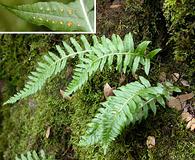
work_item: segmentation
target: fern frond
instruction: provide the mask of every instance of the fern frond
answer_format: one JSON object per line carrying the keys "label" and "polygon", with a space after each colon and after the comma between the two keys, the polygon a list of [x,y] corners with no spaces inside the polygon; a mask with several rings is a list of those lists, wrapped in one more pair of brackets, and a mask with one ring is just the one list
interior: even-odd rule
{"label": "fern frond", "polygon": [[[82,58],[81,59],[81,63],[79,63],[76,67],[74,74],[73,79],[69,85],[68,86],[64,96],[68,96],[82,87],[94,73],[98,70],[102,71],[103,69],[106,65],[110,67],[112,66],[114,59],[115,56],[117,60],[116,69],[116,70],[121,71],[125,73],[127,72],[127,67],[134,75],[137,70],[140,64],[144,66],[145,70],[145,72],[148,76],[149,72],[150,66],[150,59],[146,53],[146,49],[148,45],[150,42],[149,41],[145,41],[138,45],[138,46],[135,50],[134,48],[134,44],[133,39],[131,33],[130,33],[125,36],[123,41],[118,35],[113,35],[111,39],[109,39],[104,36],[99,40],[96,36],[93,36],[94,44],[90,49],[93,51],[87,54]],[[159,49],[154,51],[156,54],[161,50]]]}
{"label": "fern frond", "polygon": [[32,152],[29,151],[25,154],[21,154],[20,157],[16,156],[15,160],[53,160],[51,158],[47,158],[44,151],[42,150],[41,149],[39,156],[36,151],[32,151]]}
{"label": "fern frond", "polygon": [[[59,56],[51,52],[48,53],[48,55],[45,55],[42,62],[38,62],[38,68],[37,66],[36,71],[33,72],[32,71],[30,76],[28,76],[29,80],[28,81],[25,85],[24,88],[17,93],[7,101],[3,104],[14,103],[19,100],[24,98],[35,93],[42,88],[42,87],[46,82],[49,78],[55,75],[61,71],[66,67],[67,59],[69,58],[73,58],[77,55],[79,55],[79,57],[82,57],[84,53],[88,52],[91,50],[86,50],[91,48],[88,47],[87,49],[86,48],[82,49],[79,43],[77,42],[72,38],[70,40],[75,49],[74,49],[67,44],[66,42],[63,42],[63,45],[66,51],[65,51],[58,45],[57,44],[56,48],[59,53]],[[84,46],[87,46],[85,39],[86,39],[85,36],[82,36],[82,41]]]}
{"label": "fern frond", "polygon": [[13,103],[20,99],[24,98],[35,93],[42,88],[45,83],[47,79],[55,75],[65,68],[66,64],[68,58],[74,58],[77,54],[79,57],[80,63],[76,65],[75,71],[71,82],[68,86],[64,96],[68,96],[82,87],[94,73],[98,70],[102,71],[106,65],[110,67],[113,65],[114,58],[115,56],[117,60],[116,65],[116,70],[126,73],[129,69],[134,75],[141,64],[144,68],[147,75],[149,73],[150,65],[150,59],[161,50],[158,49],[146,54],[146,49],[150,41],[145,41],[138,45],[138,47],[134,50],[134,44],[131,32],[125,36],[123,41],[118,35],[113,35],[111,39],[109,39],[104,36],[99,39],[95,35],[92,37],[93,41],[91,45],[84,35],[81,36],[82,45],[79,44],[74,38],[70,38],[70,42],[72,43],[73,48],[65,42],[63,42],[63,45],[66,51],[65,51],[58,45],[56,46],[59,56],[51,52],[47,55],[44,56],[44,62],[39,62],[35,72],[31,72],[31,75],[29,76],[29,80],[21,91],[20,91],[12,97],[6,102],[3,104]]}
{"label": "fern frond", "polygon": [[167,90],[167,88],[159,84],[158,86],[154,87],[151,86],[148,80],[143,77],[139,77],[140,81],[133,82],[121,87],[118,89],[113,91],[115,96],[109,97],[107,101],[102,104],[102,108],[99,109],[99,112],[92,121],[92,122],[88,124],[88,129],[85,135],[81,138],[80,143],[81,146],[85,146],[99,144],[103,147],[105,153],[107,148],[110,144],[122,131],[125,127],[131,123],[133,124],[138,121],[140,121],[147,118],[148,114],[148,110],[152,110],[156,115],[156,107],[155,103],[158,102],[162,105],[165,106],[164,96],[171,93],[174,89]]}

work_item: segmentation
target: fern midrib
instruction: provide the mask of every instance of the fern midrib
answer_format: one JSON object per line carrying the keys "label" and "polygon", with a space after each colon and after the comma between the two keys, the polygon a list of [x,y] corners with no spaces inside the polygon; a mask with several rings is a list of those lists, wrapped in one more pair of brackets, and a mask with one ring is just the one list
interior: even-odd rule
{"label": "fern midrib", "polygon": [[106,54],[100,57],[94,61],[94,63],[99,60],[107,56],[121,55],[135,55],[133,56],[139,55],[133,52],[127,52],[121,53],[117,52],[119,53],[114,53]]}
{"label": "fern midrib", "polygon": [[99,57],[90,63],[88,63],[89,65],[88,69],[89,68],[91,68],[91,64],[92,65],[101,59],[105,58],[106,57],[118,55],[135,55],[133,56],[139,55],[133,52],[125,52],[123,53],[114,53],[106,54],[100,57]]}
{"label": "fern midrib", "polygon": [[[66,56],[56,61],[55,62],[54,64],[53,62],[53,65],[56,65],[57,62],[58,63],[60,61],[61,61],[66,58],[77,55],[78,54],[84,53],[92,51],[93,50],[85,50],[83,51],[77,52],[70,54],[69,54]],[[52,66],[52,65],[51,65],[51,66]]]}
{"label": "fern midrib", "polygon": [[86,21],[89,28],[90,32],[93,32],[93,30],[89,20],[89,18],[86,11],[83,0],[80,0],[81,7]]}

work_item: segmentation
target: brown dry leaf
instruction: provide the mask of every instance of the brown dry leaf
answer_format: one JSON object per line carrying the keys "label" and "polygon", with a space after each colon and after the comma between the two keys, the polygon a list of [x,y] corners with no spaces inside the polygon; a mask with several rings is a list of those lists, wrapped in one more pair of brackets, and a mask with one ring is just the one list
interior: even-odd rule
{"label": "brown dry leaf", "polygon": [[116,88],[114,87],[111,88],[109,84],[107,82],[104,86],[104,95],[106,99],[108,97],[111,96],[115,95],[113,94],[113,90]]}
{"label": "brown dry leaf", "polygon": [[195,131],[195,124],[194,122],[191,126],[191,131]]}
{"label": "brown dry leaf", "polygon": [[195,118],[193,118],[193,119],[189,121],[186,127],[186,128],[192,130],[190,131],[194,131],[195,129]]}
{"label": "brown dry leaf", "polygon": [[179,111],[180,109],[181,111],[182,107],[180,100],[174,97],[170,97],[169,102],[168,100],[167,104],[170,108],[174,108]]}
{"label": "brown dry leaf", "polygon": [[183,118],[181,119],[187,122],[190,122],[188,121],[192,120],[193,116],[188,112],[182,112],[181,117]]}
{"label": "brown dry leaf", "polygon": [[184,102],[188,100],[193,98],[194,96],[194,94],[193,93],[189,93],[187,94],[183,94],[176,97],[179,98],[180,102]]}
{"label": "brown dry leaf", "polygon": [[155,148],[155,137],[153,136],[148,136],[147,139],[146,144],[149,149],[153,148],[154,146]]}
{"label": "brown dry leaf", "polygon": [[69,96],[64,96],[64,91],[60,89],[60,93],[63,98],[67,100],[71,100],[71,97]]}
{"label": "brown dry leaf", "polygon": [[51,127],[48,127],[46,133],[46,138],[49,138],[50,134]]}
{"label": "brown dry leaf", "polygon": [[118,0],[114,0],[114,1],[110,7],[112,9],[120,8],[122,5],[120,1]]}
{"label": "brown dry leaf", "polygon": [[112,9],[120,8],[122,5],[120,4],[113,4],[109,7]]}

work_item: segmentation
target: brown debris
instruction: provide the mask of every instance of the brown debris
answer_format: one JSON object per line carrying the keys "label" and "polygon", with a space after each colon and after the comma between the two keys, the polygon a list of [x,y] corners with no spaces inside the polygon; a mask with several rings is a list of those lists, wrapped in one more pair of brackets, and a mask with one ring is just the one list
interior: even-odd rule
{"label": "brown debris", "polygon": [[155,147],[155,137],[153,136],[148,136],[147,139],[146,144],[149,150],[150,149],[152,148]]}
{"label": "brown debris", "polygon": [[179,99],[178,99],[174,97],[170,97],[169,102],[168,100],[167,105],[171,108],[173,108],[179,111],[180,110],[182,109],[182,105]]}
{"label": "brown debris", "polygon": [[195,118],[193,118],[193,119],[189,121],[186,127],[186,128],[192,130],[190,131],[195,131]]}
{"label": "brown debris", "polygon": [[113,93],[113,89],[114,91],[115,87],[110,87],[110,86],[107,82],[104,86],[104,94],[105,98],[110,97],[108,96],[113,96],[114,94]]}
{"label": "brown debris", "polygon": [[179,102],[184,102],[188,100],[193,98],[194,96],[194,94],[192,93],[186,93],[188,94],[183,94],[176,97],[181,101]]}
{"label": "brown debris", "polygon": [[186,105],[186,101],[191,99],[195,96],[194,95],[193,93],[185,93],[187,94],[183,94],[176,97],[171,97],[167,103],[167,104],[170,108],[174,108],[179,111],[180,110],[182,110]]}
{"label": "brown debris", "polygon": [[183,86],[188,87],[190,86],[188,81],[183,79],[182,78],[180,82]]}
{"label": "brown debris", "polygon": [[180,74],[178,73],[173,73],[171,76],[173,81],[176,82],[180,79]]}
{"label": "brown debris", "polygon": [[182,112],[181,116],[183,121],[188,122],[191,120],[192,120],[193,116],[188,112]]}
{"label": "brown debris", "polygon": [[172,77],[172,81],[174,82],[178,82],[179,81],[181,85],[186,86],[184,87],[189,87],[190,85],[188,81],[183,79],[182,76],[178,73],[174,73],[170,76]]}
{"label": "brown debris", "polygon": [[118,0],[114,0],[114,1],[110,6],[111,9],[116,9],[121,7],[122,5],[122,3]]}
{"label": "brown debris", "polygon": [[51,127],[48,127],[46,133],[46,138],[49,138],[50,134]]}
{"label": "brown debris", "polygon": [[71,100],[71,97],[69,96],[64,96],[64,91],[60,89],[60,93],[63,98],[67,100]]}

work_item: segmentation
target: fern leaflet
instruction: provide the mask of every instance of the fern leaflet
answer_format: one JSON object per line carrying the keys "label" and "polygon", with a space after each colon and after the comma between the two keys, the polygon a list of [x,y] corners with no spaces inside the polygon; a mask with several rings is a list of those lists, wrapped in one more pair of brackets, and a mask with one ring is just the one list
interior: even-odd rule
{"label": "fern leaflet", "polygon": [[125,127],[131,123],[133,124],[138,121],[140,121],[147,118],[148,114],[148,110],[152,110],[156,115],[156,107],[155,103],[157,102],[162,105],[165,106],[164,96],[168,98],[168,94],[169,96],[172,91],[177,91],[179,90],[169,85],[169,88],[160,84],[158,86],[154,87],[151,86],[148,80],[143,77],[139,77],[141,82],[136,81],[123,86],[118,89],[114,91],[115,96],[109,97],[107,101],[101,104],[103,107],[99,109],[99,112],[92,121],[92,122],[88,124],[88,129],[85,135],[81,138],[80,143],[81,146],[85,146],[97,144],[100,144],[103,148],[105,152],[110,144],[122,131]]}

